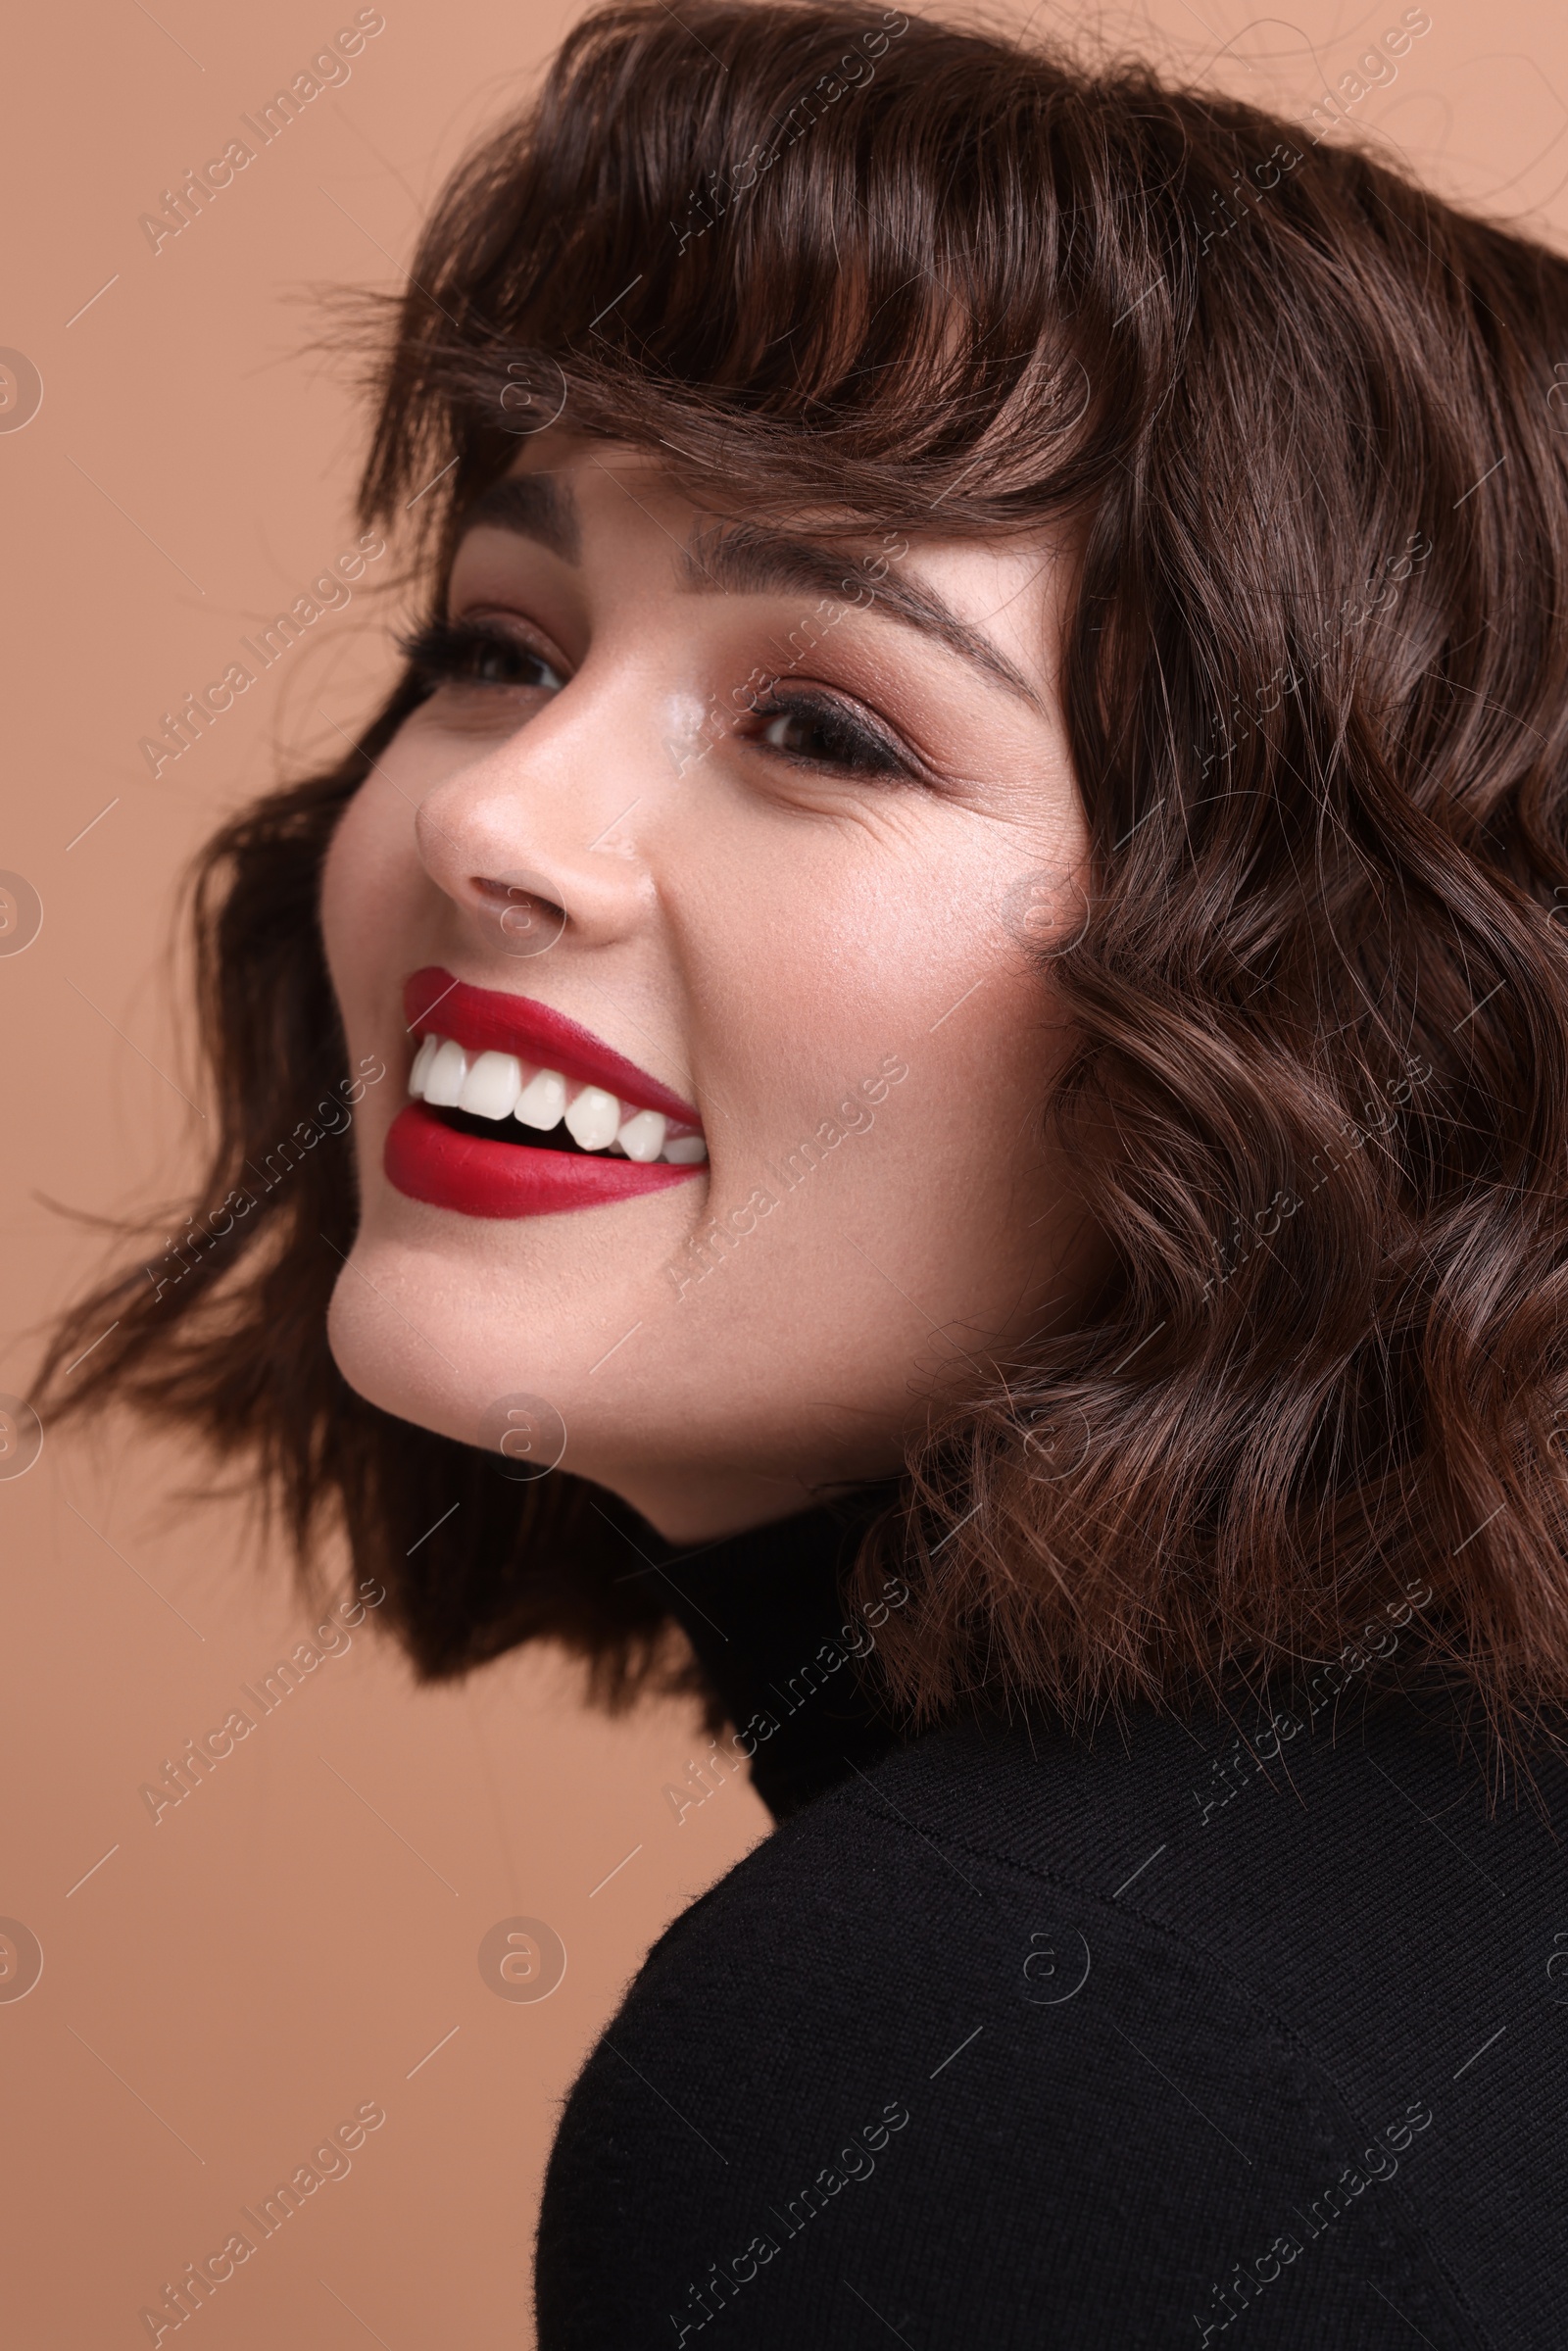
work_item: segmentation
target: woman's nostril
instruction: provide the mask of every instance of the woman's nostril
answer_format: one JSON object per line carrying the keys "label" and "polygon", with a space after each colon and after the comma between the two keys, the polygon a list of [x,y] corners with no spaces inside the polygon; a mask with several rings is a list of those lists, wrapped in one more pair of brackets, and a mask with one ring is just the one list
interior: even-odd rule
{"label": "woman's nostril", "polygon": [[485,920],[504,952],[515,957],[530,957],[548,951],[562,936],[567,918],[564,907],[543,876],[520,869],[496,876],[475,876],[472,883]]}

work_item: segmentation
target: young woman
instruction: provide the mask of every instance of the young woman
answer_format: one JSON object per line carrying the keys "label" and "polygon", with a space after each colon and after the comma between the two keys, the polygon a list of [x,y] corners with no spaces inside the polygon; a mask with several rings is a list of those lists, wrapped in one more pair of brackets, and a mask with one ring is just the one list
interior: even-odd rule
{"label": "young woman", "polygon": [[198,906],[221,1140],[178,1243],[86,1304],[57,1362],[117,1318],[81,1380],[250,1452],[308,1545],[334,1515],[425,1675],[460,1675],[524,1639],[573,1644],[607,1699],[684,1672],[783,1825],[662,1939],[568,2101],[544,2200],[537,2299],[545,2347],[861,2345],[1548,2345],[1568,2295],[1559,2185],[1568,2068],[1564,1289],[1568,1279],[1568,269],[1542,247],[1460,216],[1370,160],[1246,107],[857,2],[636,4],[581,23],[531,111],[477,151],[441,198],[384,346],[364,522],[410,532],[426,601],[396,689],[340,768],[261,803],[212,844]]}

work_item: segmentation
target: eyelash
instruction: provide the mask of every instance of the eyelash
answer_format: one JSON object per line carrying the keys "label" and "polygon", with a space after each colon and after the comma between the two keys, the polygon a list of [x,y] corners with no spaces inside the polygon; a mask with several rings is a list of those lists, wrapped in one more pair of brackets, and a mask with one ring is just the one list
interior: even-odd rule
{"label": "eyelash", "polygon": [[780,746],[763,746],[799,765],[911,778],[912,768],[888,737],[866,722],[850,706],[834,697],[805,692],[781,698],[776,694],[754,706],[753,717],[764,725],[780,718],[799,718],[813,724],[830,745],[837,744],[840,757],[824,759],[788,751]]}
{"label": "eyelash", "polygon": [[[538,689],[546,679],[516,673],[531,666],[560,679],[553,662],[508,631],[479,620],[450,620],[439,615],[400,642],[400,650],[428,694],[449,683],[480,689]],[[751,719],[763,727],[784,718],[812,725],[829,749],[826,757],[792,751],[780,745],[761,745],[795,765],[821,770],[911,778],[914,770],[892,741],[836,697],[806,691],[780,696],[776,693],[753,706]],[[514,673],[486,676],[481,672],[486,661],[501,663]]]}
{"label": "eyelash", "polygon": [[[547,680],[514,673],[530,666],[559,679],[560,674],[546,657],[503,629],[475,620],[451,621],[438,616],[413,635],[400,640],[400,648],[414,672],[430,694],[443,684],[459,684],[481,688],[538,688]],[[514,674],[485,677],[480,670],[486,659],[507,664]]]}

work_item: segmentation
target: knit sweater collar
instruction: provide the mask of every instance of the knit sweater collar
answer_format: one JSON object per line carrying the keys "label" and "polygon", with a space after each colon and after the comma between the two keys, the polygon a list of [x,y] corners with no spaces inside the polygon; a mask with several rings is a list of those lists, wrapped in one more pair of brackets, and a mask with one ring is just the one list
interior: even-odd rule
{"label": "knit sweater collar", "polygon": [[867,1604],[846,1599],[843,1589],[869,1520],[897,1494],[896,1485],[881,1484],[717,1543],[684,1549],[666,1547],[662,1564],[672,1611],[691,1642],[700,1670],[726,1717],[737,1752],[750,1755],[753,1786],[778,1821],[844,1779],[867,1768],[896,1743],[899,1732],[868,1664],[877,1645],[878,1628],[907,1594],[897,1576],[887,1579],[887,1596]]}

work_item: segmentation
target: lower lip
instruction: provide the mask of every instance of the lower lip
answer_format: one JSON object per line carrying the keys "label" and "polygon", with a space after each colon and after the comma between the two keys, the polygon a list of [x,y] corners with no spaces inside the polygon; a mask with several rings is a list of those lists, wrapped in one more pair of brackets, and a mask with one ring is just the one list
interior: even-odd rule
{"label": "lower lip", "polygon": [[515,1219],[606,1205],[657,1192],[706,1172],[706,1161],[691,1167],[590,1156],[479,1138],[449,1127],[416,1102],[402,1109],[387,1134],[383,1164],[389,1182],[407,1198],[470,1216]]}

